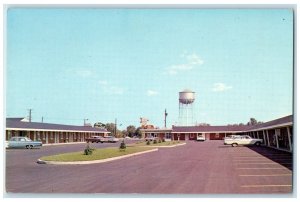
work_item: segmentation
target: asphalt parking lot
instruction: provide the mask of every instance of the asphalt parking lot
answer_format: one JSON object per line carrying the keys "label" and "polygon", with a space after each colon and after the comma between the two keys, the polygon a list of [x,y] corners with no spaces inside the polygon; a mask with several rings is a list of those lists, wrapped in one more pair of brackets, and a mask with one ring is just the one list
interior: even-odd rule
{"label": "asphalt parking lot", "polygon": [[[292,154],[263,147],[233,147],[223,145],[223,141],[210,141],[200,142],[188,141],[186,145],[172,148],[160,148],[158,151],[100,164],[80,165],[54,165],[36,164],[37,159],[42,156],[55,154],[64,152],[83,151],[85,144],[46,146],[39,149],[28,150],[18,149],[11,149],[6,151],[6,163],[5,167],[6,177],[6,192],[11,193],[104,193],[113,194],[117,193],[128,194],[132,193],[145,194],[251,194],[292,193]],[[119,143],[108,144],[110,143],[99,144],[93,143],[93,147],[119,146]]]}

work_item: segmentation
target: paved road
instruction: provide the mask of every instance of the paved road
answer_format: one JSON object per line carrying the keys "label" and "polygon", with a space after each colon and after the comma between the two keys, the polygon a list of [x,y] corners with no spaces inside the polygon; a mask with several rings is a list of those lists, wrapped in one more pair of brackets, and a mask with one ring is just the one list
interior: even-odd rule
{"label": "paved road", "polygon": [[[188,141],[186,145],[173,148],[162,148],[155,152],[150,153],[110,162],[100,164],[80,165],[48,165],[36,164],[36,160],[41,156],[54,154],[62,152],[78,151],[82,150],[86,144],[50,146],[32,150],[8,150],[6,154],[6,188],[8,192],[17,193],[133,193],[156,194],[214,194],[273,193],[292,193],[292,157],[290,153],[280,152],[264,147],[239,147],[235,148],[222,145],[223,141],[214,141],[198,142]],[[96,147],[118,146],[120,144],[92,144]]]}

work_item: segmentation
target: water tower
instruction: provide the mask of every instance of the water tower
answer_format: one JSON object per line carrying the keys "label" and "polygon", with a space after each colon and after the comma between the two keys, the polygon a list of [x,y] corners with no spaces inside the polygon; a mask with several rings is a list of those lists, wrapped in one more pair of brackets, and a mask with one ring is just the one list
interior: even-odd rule
{"label": "water tower", "polygon": [[195,92],[192,91],[188,89],[186,89],[181,92],[179,92],[179,125],[182,126],[189,126],[194,125],[193,122],[193,105],[195,98]]}

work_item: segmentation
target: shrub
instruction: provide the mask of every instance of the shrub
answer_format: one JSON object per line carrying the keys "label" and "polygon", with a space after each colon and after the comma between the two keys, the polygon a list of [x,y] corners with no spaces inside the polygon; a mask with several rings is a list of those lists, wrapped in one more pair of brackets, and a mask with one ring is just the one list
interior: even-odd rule
{"label": "shrub", "polygon": [[94,149],[90,148],[89,143],[88,143],[84,151],[84,155],[92,155],[92,153]]}
{"label": "shrub", "polygon": [[123,140],[120,145],[119,149],[121,150],[119,151],[125,151],[126,147],[126,145],[124,141],[125,140]]}
{"label": "shrub", "polygon": [[165,142],[165,139],[162,139],[162,142]]}
{"label": "shrub", "polygon": [[148,140],[146,144],[146,145],[150,145],[150,141]]}
{"label": "shrub", "polygon": [[155,140],[157,139],[153,140],[153,144],[157,144],[157,140]]}
{"label": "shrub", "polygon": [[162,142],[160,138],[158,141],[158,143],[161,143]]}

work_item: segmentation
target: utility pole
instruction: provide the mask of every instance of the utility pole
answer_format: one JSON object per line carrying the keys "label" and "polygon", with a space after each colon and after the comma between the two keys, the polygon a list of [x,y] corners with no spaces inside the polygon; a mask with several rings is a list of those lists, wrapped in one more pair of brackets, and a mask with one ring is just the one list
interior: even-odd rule
{"label": "utility pole", "polygon": [[32,109],[28,109],[29,113],[29,122],[31,122],[32,118]]}
{"label": "utility pole", "polygon": [[164,119],[164,125],[166,129],[166,119],[168,114],[165,108]]}
{"label": "utility pole", "polygon": [[42,124],[43,122],[43,115],[42,117]]}
{"label": "utility pole", "polygon": [[117,119],[115,119],[115,138],[117,135]]}

